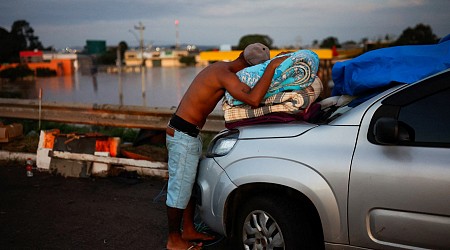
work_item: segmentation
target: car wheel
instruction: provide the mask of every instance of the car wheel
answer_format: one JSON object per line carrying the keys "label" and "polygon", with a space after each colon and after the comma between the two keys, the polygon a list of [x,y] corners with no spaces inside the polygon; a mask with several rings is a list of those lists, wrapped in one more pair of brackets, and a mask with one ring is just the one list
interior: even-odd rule
{"label": "car wheel", "polygon": [[310,220],[301,207],[288,202],[277,196],[267,196],[263,197],[254,197],[243,204],[243,207],[237,211],[235,227],[235,233],[232,238],[233,242],[238,249],[243,249],[247,250],[254,249],[318,249],[314,245],[313,234]]}

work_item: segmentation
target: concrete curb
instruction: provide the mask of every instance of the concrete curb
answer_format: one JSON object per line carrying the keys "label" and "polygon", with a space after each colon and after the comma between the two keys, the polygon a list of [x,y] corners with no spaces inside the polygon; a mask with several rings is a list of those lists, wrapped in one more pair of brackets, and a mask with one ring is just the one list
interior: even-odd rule
{"label": "concrete curb", "polygon": [[2,150],[0,150],[0,160],[21,160],[25,161],[30,158],[31,159],[34,161],[36,161],[36,154],[32,153],[15,152],[11,152]]}
{"label": "concrete curb", "polygon": [[[118,158],[113,160],[118,162],[112,162],[121,165],[125,170],[130,172],[134,171],[143,176],[150,176],[157,177],[168,178],[167,163],[163,162],[149,162],[141,160],[124,159]],[[16,152],[12,152],[0,150],[0,160],[11,160],[24,161],[24,167],[26,159],[32,159],[35,163],[37,160],[37,154],[29,153]],[[40,171],[49,171],[49,169],[45,168],[39,168]],[[82,159],[74,159],[77,160],[84,160]],[[62,152],[58,154],[63,154]]]}

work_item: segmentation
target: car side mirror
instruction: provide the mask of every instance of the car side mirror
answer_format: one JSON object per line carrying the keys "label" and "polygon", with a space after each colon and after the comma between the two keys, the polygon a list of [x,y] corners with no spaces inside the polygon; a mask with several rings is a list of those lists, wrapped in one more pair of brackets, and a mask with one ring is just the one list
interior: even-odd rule
{"label": "car side mirror", "polygon": [[396,144],[400,142],[410,142],[414,141],[415,134],[413,128],[403,122],[402,122],[390,117],[381,117],[375,122],[373,130],[375,141],[381,144]]}

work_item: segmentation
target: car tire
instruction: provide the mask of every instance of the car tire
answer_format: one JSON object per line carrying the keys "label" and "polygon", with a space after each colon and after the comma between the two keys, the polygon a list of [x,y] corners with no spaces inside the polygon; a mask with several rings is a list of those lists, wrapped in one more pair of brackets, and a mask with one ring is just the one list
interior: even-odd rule
{"label": "car tire", "polygon": [[245,250],[254,249],[293,249],[297,250],[302,249],[319,249],[323,248],[323,242],[317,242],[311,222],[310,217],[300,205],[288,201],[279,196],[263,196],[253,197],[245,202],[241,208],[237,210],[234,232],[232,239],[233,244],[236,249],[241,249]]}

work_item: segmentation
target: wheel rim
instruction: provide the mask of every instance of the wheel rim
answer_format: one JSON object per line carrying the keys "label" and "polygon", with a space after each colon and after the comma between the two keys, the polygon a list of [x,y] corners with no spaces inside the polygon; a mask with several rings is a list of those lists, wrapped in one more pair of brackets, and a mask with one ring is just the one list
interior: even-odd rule
{"label": "wheel rim", "polygon": [[283,236],[279,226],[275,220],[267,213],[264,211],[259,210],[255,210],[248,215],[245,220],[243,227],[243,243],[246,250],[258,250],[285,249],[285,245]]}

